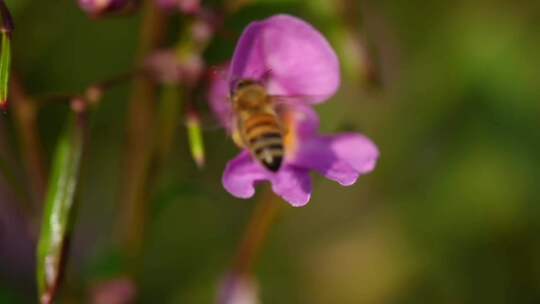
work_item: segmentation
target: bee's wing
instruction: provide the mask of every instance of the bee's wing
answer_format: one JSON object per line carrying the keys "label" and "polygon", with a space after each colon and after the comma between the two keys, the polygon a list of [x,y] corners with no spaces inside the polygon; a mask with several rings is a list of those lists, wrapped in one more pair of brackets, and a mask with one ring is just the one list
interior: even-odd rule
{"label": "bee's wing", "polygon": [[305,106],[312,105],[314,100],[320,99],[320,96],[314,95],[286,95],[288,96],[282,95],[271,95],[270,97],[273,103],[280,107],[281,105],[293,107],[296,106]]}
{"label": "bee's wing", "polygon": [[317,96],[300,95],[292,96],[288,96],[272,95],[270,97],[274,105],[278,115],[282,116],[284,113],[292,111],[303,111],[312,107],[312,103],[309,101]]}
{"label": "bee's wing", "polygon": [[319,125],[318,115],[313,108],[313,104],[309,100],[314,96],[272,96],[272,99],[275,103],[275,108],[278,116],[280,116],[283,122],[282,128],[286,133],[289,131],[287,122],[291,122],[291,119],[297,123],[301,123],[307,121],[311,122],[306,126],[302,127],[303,132],[313,132],[310,130],[317,130]]}

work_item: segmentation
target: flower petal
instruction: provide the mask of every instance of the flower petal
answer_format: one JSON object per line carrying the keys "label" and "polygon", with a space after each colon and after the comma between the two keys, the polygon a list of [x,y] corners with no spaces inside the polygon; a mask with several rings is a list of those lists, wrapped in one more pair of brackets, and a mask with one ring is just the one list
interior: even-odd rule
{"label": "flower petal", "polygon": [[222,182],[225,189],[234,196],[240,198],[251,198],[255,193],[255,184],[261,181],[269,179],[269,174],[262,166],[255,162],[249,152],[245,151],[229,162],[226,167],[222,178]]}
{"label": "flower petal", "polygon": [[267,180],[272,183],[272,190],[278,195],[293,206],[298,207],[305,205],[310,199],[312,189],[309,171],[304,169],[288,166],[281,168],[279,172],[274,174],[265,169],[252,158],[248,151],[244,151],[228,163],[223,175],[222,182],[226,190],[234,196],[240,198],[251,198],[255,193],[255,187],[257,183]]}
{"label": "flower petal", "polygon": [[264,82],[271,95],[298,96],[308,96],[307,103],[319,103],[324,101],[335,93],[340,83],[339,61],[334,51],[326,39],[313,27],[301,19],[287,15],[276,15],[265,20],[251,23],[243,33],[238,43],[233,57],[229,79],[232,90],[238,80],[247,78]]}
{"label": "flower petal", "polygon": [[377,147],[370,139],[363,135],[354,133],[345,133],[334,138],[331,144],[331,148],[337,156],[338,158],[343,160],[350,164],[354,169],[359,171],[362,175],[370,172],[375,168],[379,155],[379,151]]}
{"label": "flower petal", "polygon": [[213,73],[210,85],[208,96],[209,105],[214,114],[219,121],[221,125],[229,131],[231,131],[233,114],[232,105],[229,99],[229,90],[227,81],[226,74],[228,67],[226,66],[222,68],[219,68]]}
{"label": "flower petal", "polygon": [[305,142],[300,145],[301,149],[295,157],[294,164],[301,167],[313,169],[319,172],[326,177],[339,183],[342,185],[347,186],[354,184],[360,175],[368,173],[374,169],[379,153],[377,148],[372,141],[363,135],[351,133],[347,133],[339,136],[326,136],[313,138]]}
{"label": "flower petal", "polygon": [[272,184],[272,190],[290,204],[295,207],[299,207],[303,206],[309,202],[311,196],[312,188],[311,179],[309,175],[309,171],[305,169],[289,166],[285,166],[278,173],[273,176],[271,180]]}

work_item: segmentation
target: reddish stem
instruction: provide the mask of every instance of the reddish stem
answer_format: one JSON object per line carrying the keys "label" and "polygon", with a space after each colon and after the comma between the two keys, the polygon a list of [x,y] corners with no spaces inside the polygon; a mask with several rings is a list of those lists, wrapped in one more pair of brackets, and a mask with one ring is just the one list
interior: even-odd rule
{"label": "reddish stem", "polygon": [[254,210],[244,234],[244,236],[237,250],[236,256],[233,263],[233,274],[242,275],[250,273],[254,264],[260,253],[265,241],[267,238],[271,227],[279,212],[282,201],[268,188],[257,204]]}
{"label": "reddish stem", "polygon": [[41,202],[43,201],[46,184],[46,168],[43,156],[43,146],[39,135],[37,123],[37,112],[36,103],[27,95],[21,82],[16,76],[12,76],[10,84],[11,90],[11,94],[15,120],[20,140],[20,147],[23,157],[23,161],[26,170],[26,174],[30,184],[31,195],[34,202],[34,208],[37,213],[41,208]]}

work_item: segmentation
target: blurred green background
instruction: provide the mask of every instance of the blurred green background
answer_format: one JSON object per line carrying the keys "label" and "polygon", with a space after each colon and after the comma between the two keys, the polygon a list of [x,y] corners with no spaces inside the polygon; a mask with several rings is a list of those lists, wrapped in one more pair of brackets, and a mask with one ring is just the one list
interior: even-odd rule
{"label": "blurred green background", "polygon": [[[340,92],[331,101],[318,107],[324,131],[356,130],[372,138],[382,151],[377,169],[347,189],[317,176],[312,200],[306,207],[296,209],[285,205],[271,231],[255,270],[261,303],[540,303],[540,59],[540,1],[404,1],[257,0],[224,19],[228,35],[214,38],[204,56],[210,67],[230,59],[236,39],[248,22],[281,12],[293,14],[305,19],[324,32],[340,55],[344,75]],[[190,157],[185,128],[178,124],[172,154],[156,175],[152,187],[142,252],[136,279],[138,303],[213,303],[219,282],[229,267],[256,200],[235,200],[222,187],[220,179],[225,163],[238,152],[222,130],[206,130],[207,166],[199,171]],[[130,70],[134,62],[141,14],[92,20],[79,10],[74,0],[44,1],[6,0],[15,17],[14,68],[32,96],[50,92],[77,92],[96,81]],[[78,209],[68,268],[59,303],[90,303],[97,283],[122,275],[125,264],[116,233],[122,213],[118,199],[121,184],[129,85],[112,89],[91,117],[90,139],[84,159]],[[36,298],[34,268],[35,233],[29,226],[5,177],[0,178],[0,303],[33,303]],[[0,155],[8,162],[21,185],[28,181],[22,167],[14,116],[3,113],[0,117]],[[39,112],[39,132],[45,147],[44,156],[48,163],[68,108],[52,104]],[[219,8],[220,1],[203,1],[207,6]],[[198,104],[205,104],[204,94],[199,94]],[[167,43],[171,46],[175,42],[173,33]]]}

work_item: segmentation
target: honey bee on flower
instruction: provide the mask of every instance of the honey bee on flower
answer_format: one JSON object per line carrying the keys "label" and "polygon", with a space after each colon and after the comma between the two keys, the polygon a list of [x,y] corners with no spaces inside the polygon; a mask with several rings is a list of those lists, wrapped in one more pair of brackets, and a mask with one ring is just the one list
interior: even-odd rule
{"label": "honey bee on flower", "polygon": [[254,195],[256,183],[268,180],[272,185],[272,190],[293,206],[304,206],[310,199],[312,189],[310,171],[315,170],[328,178],[346,186],[354,184],[360,175],[368,173],[374,169],[379,154],[376,146],[365,136],[353,133],[328,136],[318,134],[319,125],[318,116],[311,106],[325,101],[337,92],[340,81],[340,70],[337,55],[323,35],[305,21],[289,15],[277,15],[261,21],[251,23],[245,30],[239,40],[227,72],[215,78],[210,88],[209,99],[211,107],[225,128],[230,132],[237,143],[243,150],[237,157],[228,163],[222,178],[224,188],[234,196],[247,199]]}

